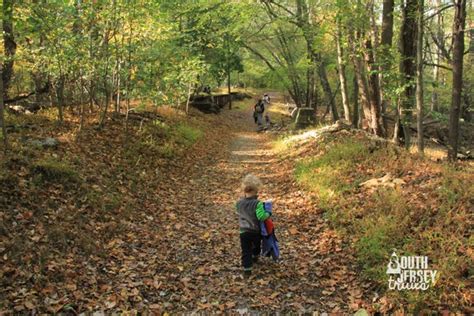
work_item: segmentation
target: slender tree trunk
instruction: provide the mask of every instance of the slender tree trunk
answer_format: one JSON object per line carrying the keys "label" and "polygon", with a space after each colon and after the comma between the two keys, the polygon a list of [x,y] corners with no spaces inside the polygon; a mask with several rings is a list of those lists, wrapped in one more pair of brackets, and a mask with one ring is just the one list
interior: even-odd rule
{"label": "slender tree trunk", "polygon": [[357,78],[357,77],[354,71],[353,82],[353,108],[352,125],[357,128],[360,128],[359,119],[360,119],[359,112],[359,90]]}
{"label": "slender tree trunk", "polygon": [[2,23],[4,48],[5,58],[3,66],[3,73],[2,77],[3,83],[3,95],[4,99],[8,98],[8,93],[10,86],[11,79],[13,75],[14,58],[16,51],[17,46],[15,42],[14,36],[13,25],[13,11],[15,0],[3,0],[3,19]]}
{"label": "slender tree trunk", "polygon": [[[97,69],[96,55],[94,49],[96,48],[95,41],[98,36],[93,22],[91,25],[89,32],[90,39],[89,42],[89,58],[92,62],[92,69],[90,74],[89,85],[89,101],[90,113],[93,113],[94,104],[95,96],[95,84]],[[95,21],[95,10],[94,6],[95,2],[90,0],[90,8],[91,12],[94,16]]]}
{"label": "slender tree trunk", "polygon": [[431,98],[431,111],[438,111],[439,109],[438,93],[439,77],[439,67],[437,66],[436,65],[440,63],[440,57],[438,52],[436,52],[435,55],[434,59],[435,67],[434,65],[433,68],[433,88]]}
{"label": "slender tree trunk", "polygon": [[392,141],[397,145],[400,145],[400,141],[403,137],[402,125],[401,124],[400,114],[402,110],[401,104],[401,100],[398,100],[397,106],[397,110],[395,114],[395,121],[393,135]]}
{"label": "slender tree trunk", "polygon": [[306,106],[308,107],[312,107],[312,102],[315,97],[315,70],[317,71],[327,103],[331,108],[334,122],[339,119],[339,117],[329,82],[327,78],[326,70],[320,53],[315,50],[314,43],[315,36],[314,31],[314,27],[312,21],[312,14],[310,4],[305,0],[296,0],[296,14],[295,14],[297,25],[302,32],[306,42],[307,48],[307,56],[310,61],[310,64],[307,73]]}
{"label": "slender tree trunk", "polygon": [[351,33],[349,36],[349,41],[351,45],[352,52],[351,53],[351,57],[354,68],[354,75],[357,82],[358,90],[359,101],[360,101],[359,105],[362,111],[363,117],[360,114],[359,119],[362,123],[358,125],[363,129],[367,129],[371,127],[370,121],[371,117],[370,101],[369,96],[369,90],[365,72],[364,68],[363,61],[358,50],[358,46],[355,42],[360,40],[360,36],[357,31],[354,37]]}
{"label": "slender tree trunk", "polygon": [[423,28],[424,24],[423,22],[424,4],[424,0],[419,0],[418,7],[418,24],[416,57],[416,97],[417,119],[417,147],[419,153],[423,154],[424,150],[424,146],[423,119],[423,55]]}
{"label": "slender tree trunk", "polygon": [[448,159],[452,161],[456,160],[458,150],[459,128],[459,121],[462,97],[463,62],[464,46],[464,34],[466,14],[466,4],[467,0],[455,0],[455,10],[453,26],[453,59],[452,64],[453,72],[452,95],[452,99],[450,113],[449,136]]}
{"label": "slender tree trunk", "polygon": [[314,59],[315,53],[314,54],[313,44],[314,38],[311,26],[311,22],[309,16],[309,9],[306,0],[296,0],[296,11],[295,18],[296,16],[297,25],[301,30],[305,39],[306,43],[306,52],[309,62],[308,68],[306,74],[306,87],[304,95],[305,97],[305,107],[311,107],[312,91],[312,84],[314,80],[315,58]]}
{"label": "slender tree trunk", "polygon": [[[3,80],[0,80],[0,123],[2,127],[2,136],[4,148],[4,152],[6,153],[8,149],[8,143],[6,127],[5,116],[4,93]],[[3,76],[3,66],[4,65],[0,64],[0,76]]]}
{"label": "slender tree trunk", "polygon": [[115,97],[113,101],[115,102],[114,110],[116,113],[120,113],[121,109],[120,105],[121,97],[120,91],[121,87],[121,77],[120,73],[121,69],[120,61],[118,59],[116,63],[116,68],[114,76],[115,78],[114,82],[116,87],[112,90],[116,91],[115,95],[113,96]]}
{"label": "slender tree trunk", "polygon": [[[47,74],[43,71],[44,67],[44,63],[42,61],[36,68],[37,70],[32,73],[33,82],[34,82],[36,108],[40,108],[41,104],[44,100],[44,95],[40,91],[44,88],[45,84],[50,84],[46,82],[47,78]],[[42,31],[39,35],[39,39],[38,44],[35,48],[43,47],[45,39],[44,33],[43,35]],[[34,0],[35,5],[39,5],[40,6],[45,4],[43,0],[39,2]]]}
{"label": "slender tree trunk", "polygon": [[312,107],[312,103],[314,98],[314,94],[315,74],[315,62],[313,54],[313,50],[312,43],[307,42],[307,52],[310,63],[307,70],[307,86],[306,103],[306,107]]}
{"label": "slender tree trunk", "polygon": [[81,79],[80,86],[79,100],[80,104],[80,122],[79,131],[82,131],[84,127],[85,115],[85,105],[83,95],[83,83]]}
{"label": "slender tree trunk", "polygon": [[349,101],[347,83],[345,69],[344,52],[342,46],[341,32],[340,28],[340,24],[338,21],[337,26],[336,42],[337,48],[337,55],[338,67],[339,77],[341,89],[341,94],[345,120],[348,122],[351,122],[350,108]]}
{"label": "slender tree trunk", "polygon": [[[371,113],[369,97],[369,90],[365,75],[365,74],[362,62],[359,57],[354,57],[354,70],[357,81],[359,98],[361,105],[363,115],[364,113],[364,118],[361,117],[362,122],[361,127],[364,129],[371,127],[370,121],[371,117]],[[366,123],[364,125],[364,119]]]}
{"label": "slender tree trunk", "polygon": [[288,75],[291,82],[293,91],[293,95],[295,96],[294,100],[297,106],[298,107],[302,107],[305,102],[304,97],[305,95],[301,86],[300,85],[301,81],[297,70],[295,64],[295,60],[293,54],[293,50],[290,46],[287,39],[284,34],[284,33],[281,29],[277,29],[277,37],[279,42],[282,49],[282,54],[287,64],[288,71]]}
{"label": "slender tree trunk", "polygon": [[[464,92],[463,95],[464,107],[463,105],[460,116],[467,122],[472,122],[472,112],[470,109],[472,108],[472,104],[474,100],[474,80],[468,80],[464,80],[463,85]],[[470,43],[468,51],[467,61],[470,65],[474,65],[474,27],[471,27],[468,34]],[[472,5],[473,7],[472,1],[470,7],[468,10],[472,11]],[[474,26],[473,22],[470,26]],[[467,71],[462,71],[465,73]]]}
{"label": "slender tree trunk", "polygon": [[[435,52],[434,55],[433,77],[433,89],[431,97],[431,111],[439,111],[438,84],[439,86],[439,67],[436,65],[439,65],[441,61],[441,51],[438,45],[434,45]],[[442,24],[443,18],[441,13],[439,13],[436,18],[436,36],[439,43],[442,43]],[[438,9],[441,5],[441,0],[435,0],[436,6]]]}
{"label": "slender tree trunk", "polygon": [[113,37],[115,44],[116,42],[115,49],[115,58],[116,60],[115,65],[113,85],[112,92],[113,90],[112,96],[115,97],[112,101],[115,103],[114,109],[115,113],[120,113],[121,109],[120,105],[121,91],[121,63],[122,61],[121,46],[123,46],[123,41],[124,37],[122,35],[121,45],[118,45],[117,34],[124,30],[119,30],[120,21],[117,16],[120,14],[120,6],[117,6],[117,0],[113,0],[113,9],[114,11],[113,18],[115,25],[115,29]]}
{"label": "slender tree trunk", "polygon": [[393,38],[393,22],[394,0],[383,0],[382,25],[381,40],[380,44],[381,48],[380,58],[381,68],[380,84],[381,98],[381,108],[382,124],[385,131],[387,132],[388,128],[387,120],[386,115],[388,105],[388,98],[384,91],[384,75],[386,78],[392,66],[391,49]]}
{"label": "slender tree trunk", "polygon": [[231,74],[230,65],[228,65],[227,72],[227,86],[229,98],[229,109],[232,109],[232,103],[231,86]]}
{"label": "slender tree trunk", "polygon": [[376,69],[374,54],[371,39],[366,39],[366,64],[369,72],[368,79],[369,84],[368,87],[370,107],[370,119],[369,119],[372,130],[373,133],[378,136],[385,136],[385,132],[380,124],[381,122],[381,106],[380,93],[379,80]]}
{"label": "slender tree trunk", "polygon": [[131,90],[132,68],[132,44],[134,32],[134,23],[135,6],[132,6],[132,11],[129,17],[129,27],[130,33],[127,42],[127,77],[125,85],[126,95],[126,102],[125,125],[125,139],[128,143],[129,132],[128,134],[129,126],[129,120],[128,122],[130,108],[131,96]]}
{"label": "slender tree trunk", "polygon": [[80,112],[80,120],[79,131],[81,131],[84,129],[86,105],[86,101],[84,99],[84,91],[86,91],[85,83],[83,79],[83,71],[81,68],[79,71],[79,92]]}
{"label": "slender tree trunk", "polygon": [[105,67],[103,80],[104,90],[105,95],[103,109],[101,117],[99,124],[99,128],[103,128],[107,117],[108,108],[111,100],[111,94],[109,80],[109,64],[110,60],[109,51],[109,30],[106,30],[104,36],[103,44],[105,64],[104,67]]}
{"label": "slender tree trunk", "polygon": [[316,56],[318,72],[321,84],[327,104],[331,109],[333,121],[335,121],[339,120],[339,117],[337,109],[333,95],[331,87],[328,80],[326,71],[325,66],[319,53]]}
{"label": "slender tree trunk", "polygon": [[401,29],[400,40],[401,64],[400,63],[401,83],[404,89],[398,113],[400,121],[399,123],[403,131],[405,146],[408,150],[411,144],[411,135],[410,126],[412,119],[412,113],[414,106],[415,93],[414,84],[415,70],[416,48],[416,44],[417,22],[417,4],[418,0],[404,0],[402,7],[402,16],[403,16]]}
{"label": "slender tree trunk", "polygon": [[187,95],[186,108],[185,110],[186,114],[189,114],[189,105],[191,97],[192,88],[192,84],[190,82],[188,85],[188,91]]}
{"label": "slender tree trunk", "polygon": [[60,75],[56,86],[56,103],[58,111],[58,123],[62,124],[64,119],[63,119],[64,99],[64,91],[65,79],[63,75]]}

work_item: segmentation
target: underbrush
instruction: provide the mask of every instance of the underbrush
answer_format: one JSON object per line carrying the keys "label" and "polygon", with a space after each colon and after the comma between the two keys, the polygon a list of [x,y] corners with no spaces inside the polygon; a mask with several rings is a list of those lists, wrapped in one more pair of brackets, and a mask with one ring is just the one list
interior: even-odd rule
{"label": "underbrush", "polygon": [[[357,131],[341,131],[335,134],[324,135],[310,142],[289,144],[280,140],[278,147],[289,156],[297,147],[298,156],[295,169],[295,177],[306,189],[316,193],[327,218],[333,226],[349,243],[354,250],[363,276],[374,283],[396,305],[406,307],[408,311],[416,312],[426,308],[447,308],[458,312],[469,305],[468,283],[473,274],[472,253],[473,239],[469,224],[472,219],[473,174],[470,168],[457,168],[437,163],[409,153],[386,142],[369,138]],[[387,265],[394,250],[400,255],[417,255],[428,256],[430,268],[439,271],[435,284],[425,291],[388,291]],[[365,181],[380,178],[389,174],[392,179],[403,180],[404,185],[365,187],[360,185]],[[375,310],[381,306],[374,304]]]}
{"label": "underbrush", "polygon": [[172,158],[183,150],[192,145],[202,137],[203,133],[201,130],[184,122],[169,124],[156,120],[148,124],[139,132],[139,138],[131,144],[128,153],[130,157],[137,155],[158,156],[165,158]]}
{"label": "underbrush", "polygon": [[50,182],[54,182],[61,183],[67,185],[73,185],[79,181],[77,172],[69,165],[54,158],[49,157],[40,160],[34,163],[31,167],[31,171],[33,176],[36,183],[41,184]]}
{"label": "underbrush", "polygon": [[[59,288],[64,289],[62,282],[71,278],[71,271],[81,271],[85,265],[97,268],[103,260],[110,260],[112,255],[106,246],[115,239],[135,238],[139,233],[134,222],[150,222],[150,212],[161,206],[157,191],[168,163],[179,158],[204,135],[202,126],[195,120],[176,115],[162,120],[143,122],[130,120],[128,134],[124,138],[124,123],[118,120],[108,120],[105,127],[100,130],[95,129],[98,116],[90,115],[83,130],[78,132],[78,120],[65,114],[65,124],[57,125],[55,116],[43,111],[39,114],[11,116],[8,121],[14,128],[9,135],[10,150],[6,155],[0,152],[0,263],[2,267],[0,284],[1,288],[43,288],[50,284],[62,284]],[[52,136],[58,140],[59,145],[53,148],[32,145],[31,140],[47,138]],[[5,296],[0,299],[0,309],[12,307],[4,305],[9,299]],[[86,282],[91,277],[85,274],[76,279]]]}

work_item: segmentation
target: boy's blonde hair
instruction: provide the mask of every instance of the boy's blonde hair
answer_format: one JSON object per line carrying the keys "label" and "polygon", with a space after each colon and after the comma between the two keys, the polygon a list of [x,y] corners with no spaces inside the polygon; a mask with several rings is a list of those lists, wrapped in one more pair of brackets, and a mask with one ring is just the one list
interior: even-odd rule
{"label": "boy's blonde hair", "polygon": [[245,194],[246,193],[258,193],[259,190],[262,185],[262,184],[259,178],[252,174],[247,174],[244,178],[242,182],[242,188]]}

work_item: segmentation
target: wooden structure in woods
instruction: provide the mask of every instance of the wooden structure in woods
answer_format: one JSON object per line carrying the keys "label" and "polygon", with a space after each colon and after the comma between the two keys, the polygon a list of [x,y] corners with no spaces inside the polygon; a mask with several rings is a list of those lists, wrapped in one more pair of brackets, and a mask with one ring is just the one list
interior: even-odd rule
{"label": "wooden structure in woods", "polygon": [[221,94],[201,94],[193,96],[190,103],[192,106],[205,113],[215,113],[215,114],[219,113],[222,108],[228,104],[232,100],[241,100],[245,98],[251,98],[251,96],[247,94],[238,92],[233,92],[230,94],[225,93]]}

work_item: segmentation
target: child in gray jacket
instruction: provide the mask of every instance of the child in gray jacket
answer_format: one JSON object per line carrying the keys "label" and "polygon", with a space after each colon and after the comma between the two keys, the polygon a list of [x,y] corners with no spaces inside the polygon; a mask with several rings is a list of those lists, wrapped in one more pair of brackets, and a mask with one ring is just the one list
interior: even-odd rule
{"label": "child in gray jacket", "polygon": [[265,211],[263,203],[258,198],[258,192],[261,186],[261,181],[256,176],[249,174],[243,179],[242,186],[244,197],[237,201],[236,205],[239,218],[240,234],[240,241],[242,252],[242,265],[244,269],[244,276],[251,276],[252,264],[257,261],[261,251],[261,234],[259,221],[265,221],[270,215]]}

